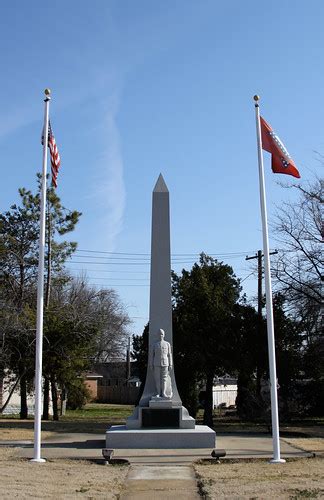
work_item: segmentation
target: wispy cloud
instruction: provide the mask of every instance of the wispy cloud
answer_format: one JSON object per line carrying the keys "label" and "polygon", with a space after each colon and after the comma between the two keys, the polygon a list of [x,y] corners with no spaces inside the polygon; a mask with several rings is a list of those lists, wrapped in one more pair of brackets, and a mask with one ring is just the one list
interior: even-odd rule
{"label": "wispy cloud", "polygon": [[[104,86],[105,94],[109,96],[104,103],[100,102],[101,113],[92,113],[91,121],[86,125],[96,137],[96,145],[102,151],[98,154],[93,176],[90,181],[90,188],[84,198],[89,200],[93,210],[89,211],[89,207],[80,207],[84,214],[81,220],[85,220],[88,230],[88,235],[91,239],[95,248],[102,248],[112,252],[116,247],[116,238],[122,229],[125,204],[125,189],[123,175],[123,164],[122,151],[119,130],[116,122],[122,85],[122,73],[118,76],[111,70],[105,74],[95,75],[88,86],[81,86],[72,93],[68,92],[62,95],[60,100],[55,101],[55,112],[62,111],[77,105],[81,108],[81,105],[92,99],[96,110],[98,102],[97,96],[103,95],[100,91]],[[39,122],[37,130],[41,133],[43,110],[41,106],[36,109],[42,113],[37,113],[32,105],[18,107],[14,102],[9,111],[0,113],[0,140],[7,135],[15,133],[22,127]],[[95,212],[97,217],[90,222],[86,217],[93,217]],[[87,236],[83,246],[89,240]]]}
{"label": "wispy cloud", "polygon": [[0,113],[0,138],[16,131],[22,127],[30,124],[37,120],[37,116],[35,110],[32,106],[26,107],[22,107],[15,106],[9,110],[5,113]]}
{"label": "wispy cloud", "polygon": [[105,148],[98,161],[96,179],[90,197],[96,200],[96,205],[100,208],[100,212],[104,214],[96,223],[100,228],[104,228],[104,234],[100,234],[103,240],[101,244],[106,250],[110,251],[114,250],[116,243],[116,238],[123,228],[123,219],[126,197],[123,174],[123,164],[122,151],[119,131],[116,122],[116,116],[118,111],[119,97],[117,92],[112,94],[105,106],[105,114],[100,132]]}

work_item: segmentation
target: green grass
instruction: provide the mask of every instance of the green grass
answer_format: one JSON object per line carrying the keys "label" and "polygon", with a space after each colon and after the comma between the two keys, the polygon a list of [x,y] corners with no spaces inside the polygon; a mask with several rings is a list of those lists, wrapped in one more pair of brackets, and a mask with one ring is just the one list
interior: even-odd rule
{"label": "green grass", "polygon": [[[132,412],[134,407],[129,405],[105,404],[91,403],[79,410],[67,410],[66,415],[62,416],[57,423],[51,420],[42,422],[42,429],[51,432],[76,432],[99,433],[103,432],[111,425],[124,424],[126,419]],[[216,432],[233,433],[241,432],[264,433],[269,433],[269,427],[266,423],[248,422],[240,422],[237,416],[226,417],[220,415],[217,409],[214,413],[214,427]],[[286,435],[293,431],[302,437],[302,431],[308,432],[307,427],[313,426],[313,435],[317,435],[316,429],[320,429],[322,424],[324,424],[324,418],[309,419],[295,421],[287,423],[280,422],[281,432]],[[0,429],[6,427],[30,429],[33,425],[33,415],[27,420],[19,420],[19,415],[2,415],[0,421]],[[199,410],[196,420],[198,424],[202,423],[203,411]]]}
{"label": "green grass", "polygon": [[[101,433],[107,430],[110,425],[124,424],[127,417],[133,412],[133,405],[92,404],[87,404],[82,410],[68,410],[64,416],[60,417],[60,421],[42,421],[42,430],[57,433],[72,433],[76,432],[95,433]],[[34,418],[32,416],[26,420],[19,420],[19,415],[2,415],[0,421],[0,433],[2,428],[9,428],[32,429],[34,424]]]}
{"label": "green grass", "polygon": [[132,413],[133,407],[132,405],[124,405],[102,404],[98,404],[93,403],[87,404],[84,408],[77,410],[67,410],[66,415],[60,418],[63,420],[69,421],[70,420],[97,420],[103,418],[107,420],[107,418],[112,419],[124,420]]}
{"label": "green grass", "polygon": [[[84,408],[75,410],[67,410],[65,415],[60,417],[60,421],[83,420],[97,420],[102,418],[106,420],[110,418],[114,420],[126,419],[132,412],[134,407],[133,405],[124,405],[104,404],[88,403]],[[1,415],[1,419],[11,420],[12,419],[19,419],[19,414],[11,414],[9,415]],[[28,417],[33,420],[33,416]]]}

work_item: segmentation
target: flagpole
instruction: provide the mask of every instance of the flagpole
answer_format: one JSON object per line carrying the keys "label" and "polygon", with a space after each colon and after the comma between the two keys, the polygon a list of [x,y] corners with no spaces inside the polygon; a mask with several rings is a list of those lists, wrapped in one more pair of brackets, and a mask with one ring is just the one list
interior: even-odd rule
{"label": "flagpole", "polygon": [[260,200],[263,236],[263,248],[265,267],[266,310],[267,320],[268,353],[269,361],[270,384],[271,406],[272,435],[273,443],[273,459],[269,462],[274,463],[285,463],[285,460],[280,458],[279,422],[278,409],[277,386],[275,349],[272,292],[270,266],[269,244],[265,186],[262,146],[260,118],[259,103],[259,96],[254,95],[255,105],[257,142],[259,173]]}
{"label": "flagpole", "polygon": [[45,105],[44,116],[43,139],[43,160],[41,184],[40,226],[39,249],[38,277],[37,292],[37,314],[36,337],[35,379],[35,401],[34,424],[34,453],[32,462],[42,463],[47,460],[41,458],[41,414],[42,392],[42,362],[43,340],[43,318],[44,296],[44,266],[45,244],[46,201],[47,175],[47,161],[48,139],[49,110],[50,96],[50,89],[45,89]]}

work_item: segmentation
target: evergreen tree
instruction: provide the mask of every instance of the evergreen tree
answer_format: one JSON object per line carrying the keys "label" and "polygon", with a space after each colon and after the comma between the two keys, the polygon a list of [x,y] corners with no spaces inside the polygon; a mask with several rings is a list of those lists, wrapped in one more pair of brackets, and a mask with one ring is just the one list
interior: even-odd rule
{"label": "evergreen tree", "polygon": [[187,347],[186,353],[182,353],[184,364],[195,368],[196,373],[203,374],[206,384],[206,392],[204,418],[204,424],[213,426],[213,384],[215,375],[222,375],[226,370],[227,351],[234,307],[239,298],[240,290],[239,280],[235,276],[232,268],[202,253],[198,264],[194,264],[191,271],[183,270],[180,276],[173,274],[173,289],[174,309],[177,319],[177,336],[182,338],[181,344]]}
{"label": "evergreen tree", "polygon": [[[33,377],[33,366],[35,344],[34,340],[35,332],[36,285],[37,281],[39,229],[40,203],[40,176],[38,175],[39,190],[35,195],[30,191],[24,188],[18,189],[22,204],[10,206],[10,210],[0,215],[0,298],[5,307],[5,316],[10,318],[10,328],[5,331],[3,323],[0,328],[3,347],[0,371],[3,377],[6,367],[15,373],[20,382],[21,398],[21,418],[27,418],[27,391]],[[46,265],[46,306],[49,304],[51,276],[61,270],[66,259],[76,248],[76,243],[63,241],[58,243],[54,239],[56,234],[63,235],[73,230],[81,214],[76,211],[69,211],[63,207],[53,188],[48,188],[47,193],[48,205],[46,233],[47,246]]]}

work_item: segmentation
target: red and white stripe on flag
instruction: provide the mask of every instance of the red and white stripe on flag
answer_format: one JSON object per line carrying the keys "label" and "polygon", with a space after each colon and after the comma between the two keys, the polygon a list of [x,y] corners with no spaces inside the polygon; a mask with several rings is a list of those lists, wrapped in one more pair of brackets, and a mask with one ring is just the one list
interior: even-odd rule
{"label": "red and white stripe on flag", "polygon": [[60,166],[60,157],[56,143],[54,135],[53,135],[50,123],[49,124],[48,146],[50,150],[51,164],[52,180],[52,184],[56,189],[57,185],[57,181],[58,173]]}

